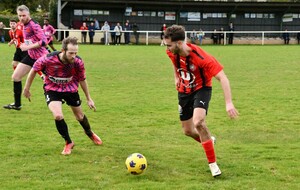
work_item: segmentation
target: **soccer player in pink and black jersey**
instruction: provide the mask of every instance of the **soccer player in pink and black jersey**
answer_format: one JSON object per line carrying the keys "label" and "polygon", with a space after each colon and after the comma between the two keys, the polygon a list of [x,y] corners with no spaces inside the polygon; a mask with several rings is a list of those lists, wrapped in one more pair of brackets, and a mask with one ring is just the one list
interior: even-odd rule
{"label": "soccer player in pink and black jersey", "polygon": [[53,52],[37,60],[33,66],[27,78],[23,93],[25,97],[30,98],[31,95],[29,90],[34,79],[35,75],[38,71],[45,71],[45,75],[44,86],[45,96],[48,107],[52,113],[54,118],[57,130],[64,139],[66,143],[62,153],[63,155],[67,155],[71,154],[71,151],[74,146],[74,143],[71,139],[68,130],[62,111],[62,101],[65,101],[71,108],[75,117],[79,122],[83,128],[87,136],[97,145],[103,144],[101,140],[91,129],[90,125],[86,116],[83,112],[81,106],[81,102],[78,91],[79,84],[80,85],[85,95],[89,108],[95,111],[96,109],[95,105],[90,95],[87,84],[84,63],[82,59],[78,55],[77,57],[78,47],[77,38],[73,37],[67,37],[62,42],[62,50]]}
{"label": "soccer player in pink and black jersey", "polygon": [[53,45],[53,36],[56,32],[56,31],[53,26],[49,24],[49,19],[44,19],[44,21],[43,30],[46,36],[48,42],[47,43],[51,48],[54,51],[56,51],[55,47]]}
{"label": "soccer player in pink and black jersey", "polygon": [[223,90],[227,113],[230,118],[235,118],[238,116],[238,112],[235,107],[232,101],[230,84],[228,79],[223,70],[223,66],[212,56],[194,44],[186,43],[185,38],[185,30],[183,26],[175,25],[168,27],[164,33],[164,41],[167,48],[166,52],[172,62],[174,69],[175,86],[178,92],[179,111],[180,119],[184,133],[190,137],[201,143],[206,155],[211,173],[213,177],[221,175],[221,171],[217,165],[213,142],[210,132],[205,122],[212,91],[212,77],[216,78],[220,83]]}
{"label": "soccer player in pink and black jersey", "polygon": [[[19,47],[23,51],[27,51],[28,53],[20,62],[17,66],[12,76],[13,81],[14,101],[15,102],[4,106],[2,106],[6,109],[22,110],[21,109],[22,79],[29,72],[33,65],[36,60],[41,57],[46,55],[48,52],[45,48],[47,44],[47,40],[39,24],[31,19],[30,14],[28,7],[24,5],[17,6],[17,12],[19,20],[23,25],[23,31],[24,43],[21,43]],[[39,74],[42,78],[42,72],[39,72]]]}

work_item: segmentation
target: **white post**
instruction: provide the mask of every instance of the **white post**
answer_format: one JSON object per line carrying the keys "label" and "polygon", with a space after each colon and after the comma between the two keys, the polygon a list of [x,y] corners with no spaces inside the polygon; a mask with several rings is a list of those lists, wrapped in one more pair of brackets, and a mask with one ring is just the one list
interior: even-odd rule
{"label": "white post", "polygon": [[146,33],[146,45],[148,45],[148,30]]}
{"label": "white post", "polygon": [[[57,28],[60,29],[61,17],[61,0],[58,0],[57,5]],[[61,40],[61,34],[62,33],[58,32],[58,40]]]}

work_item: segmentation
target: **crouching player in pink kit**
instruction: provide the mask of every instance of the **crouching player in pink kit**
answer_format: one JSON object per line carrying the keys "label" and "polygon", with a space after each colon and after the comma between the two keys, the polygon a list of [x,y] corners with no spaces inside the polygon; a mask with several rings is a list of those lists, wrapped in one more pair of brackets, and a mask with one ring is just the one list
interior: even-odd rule
{"label": "crouching player in pink kit", "polygon": [[83,128],[87,136],[97,145],[101,145],[102,143],[101,139],[92,131],[87,118],[83,112],[81,106],[81,102],[78,91],[78,86],[80,85],[85,95],[89,108],[96,111],[96,108],[92,99],[91,98],[86,80],[85,68],[83,60],[77,56],[78,48],[77,38],[73,37],[67,37],[62,42],[62,50],[51,53],[44,57],[38,59],[34,64],[27,78],[23,93],[26,98],[30,98],[31,94],[29,91],[35,76],[37,72],[44,71],[45,75],[44,86],[45,96],[48,107],[52,113],[55,120],[56,127],[61,136],[63,137],[66,142],[65,146],[62,152],[63,155],[67,155],[71,154],[71,151],[74,146],[74,142],[70,138],[67,125],[62,112],[62,101],[64,100],[71,108],[74,115]]}

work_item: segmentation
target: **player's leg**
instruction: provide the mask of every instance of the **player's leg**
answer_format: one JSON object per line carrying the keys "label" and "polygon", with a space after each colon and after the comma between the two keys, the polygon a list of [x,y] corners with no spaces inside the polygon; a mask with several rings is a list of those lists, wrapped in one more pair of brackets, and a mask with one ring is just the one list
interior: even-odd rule
{"label": "player's leg", "polygon": [[53,41],[51,41],[53,40],[49,41],[48,45],[50,46],[53,51],[56,51],[55,47],[53,45]]}
{"label": "player's leg", "polygon": [[96,135],[91,129],[91,127],[87,117],[86,116],[83,112],[81,106],[71,106],[71,108],[76,119],[80,124],[84,130],[85,134],[97,145],[101,145],[102,143],[102,141],[99,136]]}
{"label": "player's leg", "polygon": [[211,172],[214,177],[222,174],[216,162],[216,157],[214,147],[214,141],[211,136],[210,132],[207,126],[205,121],[211,97],[211,89],[200,89],[194,94],[193,105],[194,108],[193,113],[193,122],[195,127],[199,134],[201,140],[202,146],[205,152],[209,165]]}
{"label": "player's leg", "polygon": [[13,70],[15,70],[18,64],[18,61],[12,61],[12,66]]}
{"label": "player's leg", "polygon": [[179,115],[183,131],[183,133],[187,136],[191,137],[196,140],[196,141],[201,142],[200,137],[198,132],[195,128],[193,121],[193,97],[191,96],[181,96],[181,94],[178,94],[178,102],[179,100],[178,111]]}
{"label": "player's leg", "polygon": [[21,101],[22,85],[22,81],[21,81],[24,76],[30,71],[31,67],[28,65],[21,63],[19,63],[14,71],[12,75],[13,85],[14,99],[14,103],[3,106],[3,107],[7,109],[11,109],[20,110],[21,108]]}
{"label": "player's leg", "polygon": [[82,108],[81,107],[81,102],[80,97],[78,93],[69,93],[63,98],[65,99],[67,104],[71,107],[73,113],[76,119],[80,124],[84,130],[85,134],[96,144],[98,145],[102,144],[102,142],[100,138],[91,130],[91,127],[87,117],[86,116],[83,112]]}
{"label": "player's leg", "polygon": [[194,125],[193,120],[191,117],[190,119],[183,121],[181,121],[183,132],[185,135],[190,137],[201,143],[200,137],[199,134]]}
{"label": "player's leg", "polygon": [[45,95],[49,110],[50,110],[53,116],[57,130],[62,137],[65,141],[65,146],[62,152],[60,152],[64,155],[68,155],[71,154],[71,151],[74,146],[74,142],[71,139],[69,134],[68,127],[64,119],[64,117],[62,111],[62,103],[60,95],[60,93],[54,92],[46,92]]}
{"label": "player's leg", "polygon": [[209,130],[206,125],[205,119],[206,115],[206,110],[202,108],[195,108],[194,110],[193,119],[192,119],[196,130],[197,130],[200,136],[201,141],[204,142],[210,140],[211,140],[211,136]]}
{"label": "player's leg", "polygon": [[214,177],[222,174],[216,162],[216,157],[214,149],[214,142],[212,138],[209,130],[207,127],[205,120],[206,114],[206,110],[202,108],[195,108],[194,111],[193,122],[200,136],[201,142],[202,142],[202,146],[205,152],[209,165],[213,178]]}

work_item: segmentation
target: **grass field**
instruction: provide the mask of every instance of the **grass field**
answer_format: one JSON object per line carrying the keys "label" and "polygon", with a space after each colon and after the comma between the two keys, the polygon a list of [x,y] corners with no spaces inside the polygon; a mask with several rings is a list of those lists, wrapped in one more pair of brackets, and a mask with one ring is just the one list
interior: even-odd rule
{"label": "grass field", "polygon": [[[90,111],[83,100],[83,108],[94,130],[103,140],[103,146],[96,146],[85,136],[81,127],[74,118],[69,108],[64,104],[64,114],[72,139],[76,145],[70,157],[60,155],[65,143],[57,131],[50,112],[45,104],[42,89],[42,81],[37,77],[33,82],[31,104],[23,97],[23,109],[19,111],[1,109],[0,120],[0,185],[0,189],[97,189],[118,190],[141,189],[183,190],[206,189],[226,190],[263,189],[300,189],[300,142],[299,138],[300,132],[300,61],[299,46],[203,46],[205,50],[214,55],[224,66],[224,70],[231,82],[234,103],[240,112],[240,118],[234,121],[227,118],[221,86],[215,79],[213,94],[207,119],[208,126],[217,139],[216,150],[218,162],[223,174],[218,178],[212,178],[201,145],[183,135],[179,123],[177,109],[177,93],[174,88],[173,69],[169,60],[165,54],[165,47],[153,46],[120,46],[80,45],[79,54],[85,61],[87,76],[91,95],[97,106],[97,112]],[[0,59],[1,66],[0,73],[0,106],[13,102],[11,75],[12,69],[10,65],[14,49],[0,43],[1,54]],[[148,168],[144,174],[137,176],[127,173],[124,162],[127,156],[135,151],[145,155],[148,161]]]}

